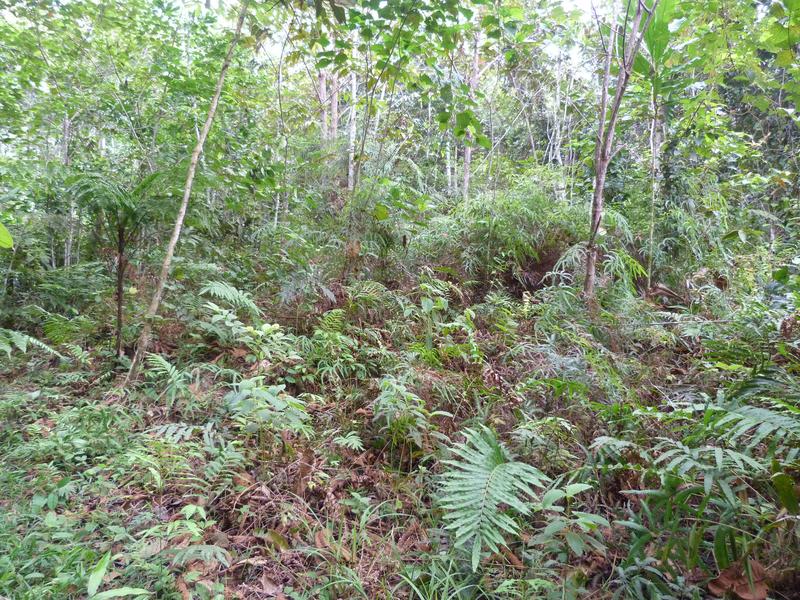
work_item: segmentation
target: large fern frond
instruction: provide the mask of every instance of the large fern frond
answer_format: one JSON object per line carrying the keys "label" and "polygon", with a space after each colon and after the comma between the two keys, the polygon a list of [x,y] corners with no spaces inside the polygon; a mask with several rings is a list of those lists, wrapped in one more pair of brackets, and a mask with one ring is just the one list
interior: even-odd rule
{"label": "large fern frond", "polygon": [[25,354],[30,346],[35,347],[47,353],[60,358],[64,358],[61,354],[51,347],[38,339],[22,332],[0,328],[0,351],[4,352],[10,357],[14,347]]}
{"label": "large fern frond", "polygon": [[465,547],[471,545],[472,563],[473,570],[477,570],[483,547],[495,552],[505,545],[504,534],[518,535],[519,526],[513,514],[526,515],[531,514],[527,499],[535,496],[534,487],[543,487],[548,478],[536,468],[522,462],[516,461],[510,452],[487,427],[479,429],[467,429],[464,433],[466,441],[455,445],[452,450],[456,458],[442,462],[450,469],[443,474],[439,494],[440,504],[444,511],[444,518],[448,523],[446,527],[454,532],[456,546]]}
{"label": "large fern frond", "polygon": [[260,316],[260,310],[253,300],[249,293],[240,290],[225,282],[215,281],[208,281],[200,291],[200,295],[208,295],[226,302],[235,308],[243,309],[255,316]]}

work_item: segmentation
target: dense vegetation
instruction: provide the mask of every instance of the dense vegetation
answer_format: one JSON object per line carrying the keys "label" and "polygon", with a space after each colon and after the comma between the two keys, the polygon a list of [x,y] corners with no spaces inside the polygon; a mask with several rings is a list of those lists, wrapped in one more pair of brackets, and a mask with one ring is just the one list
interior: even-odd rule
{"label": "dense vegetation", "polygon": [[605,3],[533,0],[293,0],[226,2],[187,0],[6,0],[0,8],[0,369],[0,597],[11,599],[414,598],[420,600],[487,598],[774,599],[800,597],[800,152],[800,2],[796,0],[617,0]]}

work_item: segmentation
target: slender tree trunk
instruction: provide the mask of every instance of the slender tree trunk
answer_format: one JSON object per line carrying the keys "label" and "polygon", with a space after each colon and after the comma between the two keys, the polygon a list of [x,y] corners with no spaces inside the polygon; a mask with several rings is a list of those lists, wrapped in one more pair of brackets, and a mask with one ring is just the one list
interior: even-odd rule
{"label": "slender tree trunk", "polygon": [[230,66],[235,49],[239,41],[247,10],[247,0],[243,0],[234,34],[221,67],[215,90],[210,103],[206,120],[200,134],[190,160],[182,200],[168,245],[157,285],[145,318],[144,326],[138,341],[135,354],[125,381],[125,385],[136,380],[140,366],[144,356],[148,351],[152,335],[152,321],[158,312],[166,283],[175,249],[179,239],[190,198],[197,167],[205,142],[214,120],[226,74]]}
{"label": "slender tree trunk", "polygon": [[651,106],[652,116],[650,132],[651,170],[651,197],[650,210],[648,264],[647,273],[647,287],[650,288],[652,284],[652,273],[654,261],[655,245],[654,241],[655,227],[656,206],[658,191],[658,159],[660,144],[658,133],[659,109],[654,85],[651,97]]}
{"label": "slender tree trunk", "polygon": [[350,77],[350,108],[348,124],[348,156],[347,187],[348,191],[353,192],[355,184],[355,151],[357,128],[357,115],[356,111],[358,87],[357,80],[357,76],[355,72],[351,72]]}
{"label": "slender tree trunk", "polygon": [[14,244],[10,261],[7,269],[5,274],[3,288],[3,296],[7,295],[8,284],[12,270],[14,261],[18,247],[18,244]]}
{"label": "slender tree trunk", "polygon": [[375,111],[375,118],[374,131],[376,137],[379,135],[382,112],[381,109],[384,103],[387,86],[384,82],[381,86],[381,90],[379,95],[379,99],[377,107]]}
{"label": "slender tree trunk", "polygon": [[[76,205],[74,199],[71,197],[70,202],[66,236],[64,248],[64,266],[69,267],[72,263],[72,255],[75,235],[76,217]],[[65,167],[70,167],[70,158],[69,147],[71,135],[71,121],[68,115],[65,115],[62,125],[62,146],[61,150],[62,158],[62,162]]]}
{"label": "slender tree trunk", "polygon": [[125,248],[125,234],[123,226],[119,224],[117,234],[117,254],[116,277],[116,301],[117,305],[116,318],[116,344],[115,348],[117,357],[122,357],[122,337],[123,319],[124,297],[124,281],[126,265]]}
{"label": "slender tree trunk", "polygon": [[[628,13],[632,2],[636,4],[635,12],[628,32],[624,32],[622,54],[620,58],[615,92],[610,105],[608,105],[612,59],[616,51],[618,31],[618,26],[615,21],[612,25],[610,38],[607,42],[604,69],[601,82],[599,120],[595,152],[595,175],[589,238],[586,251],[586,274],[584,284],[584,294],[590,300],[594,298],[596,279],[596,268],[598,256],[597,237],[602,222],[603,212],[604,189],[608,168],[613,155],[612,151],[616,126],[623,97],[630,79],[635,58],[659,0],[654,0],[649,10],[644,5],[644,0],[628,0]],[[646,12],[647,16],[642,28],[642,18]]]}
{"label": "slender tree trunk", "polygon": [[[469,196],[469,191],[471,172],[470,174],[472,153],[472,146],[473,140],[471,134],[466,134],[465,143],[463,165],[463,181],[462,188],[463,200],[466,202]],[[478,30],[475,35],[473,49],[471,71],[468,83],[470,96],[473,101],[475,98],[475,92],[478,86],[479,66],[479,56],[480,34]]]}
{"label": "slender tree trunk", "polygon": [[445,143],[445,155],[446,185],[447,195],[452,197],[453,191],[453,176],[451,151],[450,140],[446,138]]}
{"label": "slender tree trunk", "polygon": [[330,102],[330,122],[329,139],[335,143],[338,135],[339,119],[339,78],[338,73],[334,72],[331,79]]}
{"label": "slender tree trunk", "polygon": [[320,71],[318,78],[318,93],[320,105],[320,120],[321,140],[324,146],[326,144],[329,136],[329,104],[327,80],[327,75],[324,71]]}

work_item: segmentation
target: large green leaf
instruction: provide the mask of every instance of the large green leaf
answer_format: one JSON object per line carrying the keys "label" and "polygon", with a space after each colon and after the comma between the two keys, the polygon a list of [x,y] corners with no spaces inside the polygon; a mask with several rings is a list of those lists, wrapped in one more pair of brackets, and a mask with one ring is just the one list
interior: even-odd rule
{"label": "large green leaf", "polygon": [[668,55],[668,48],[671,37],[670,24],[673,20],[676,4],[676,0],[661,0],[656,7],[655,12],[648,28],[644,35],[644,43],[650,57],[652,65],[657,73],[663,65],[665,60]]}
{"label": "large green leaf", "polygon": [[94,596],[99,588],[102,582],[111,558],[111,553],[107,552],[100,560],[90,573],[88,579],[87,588],[87,592],[90,597]]}
{"label": "large green leaf", "polygon": [[0,248],[13,248],[13,239],[6,227],[0,222]]}

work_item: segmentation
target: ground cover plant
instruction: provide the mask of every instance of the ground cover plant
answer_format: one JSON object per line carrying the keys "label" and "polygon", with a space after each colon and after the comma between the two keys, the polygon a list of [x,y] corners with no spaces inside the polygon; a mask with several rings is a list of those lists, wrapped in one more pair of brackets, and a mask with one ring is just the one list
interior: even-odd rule
{"label": "ground cover plant", "polygon": [[800,597],[800,185],[798,178],[800,6],[795,0],[424,1],[11,0],[0,9],[0,172],[0,599],[511,599],[790,599]]}

